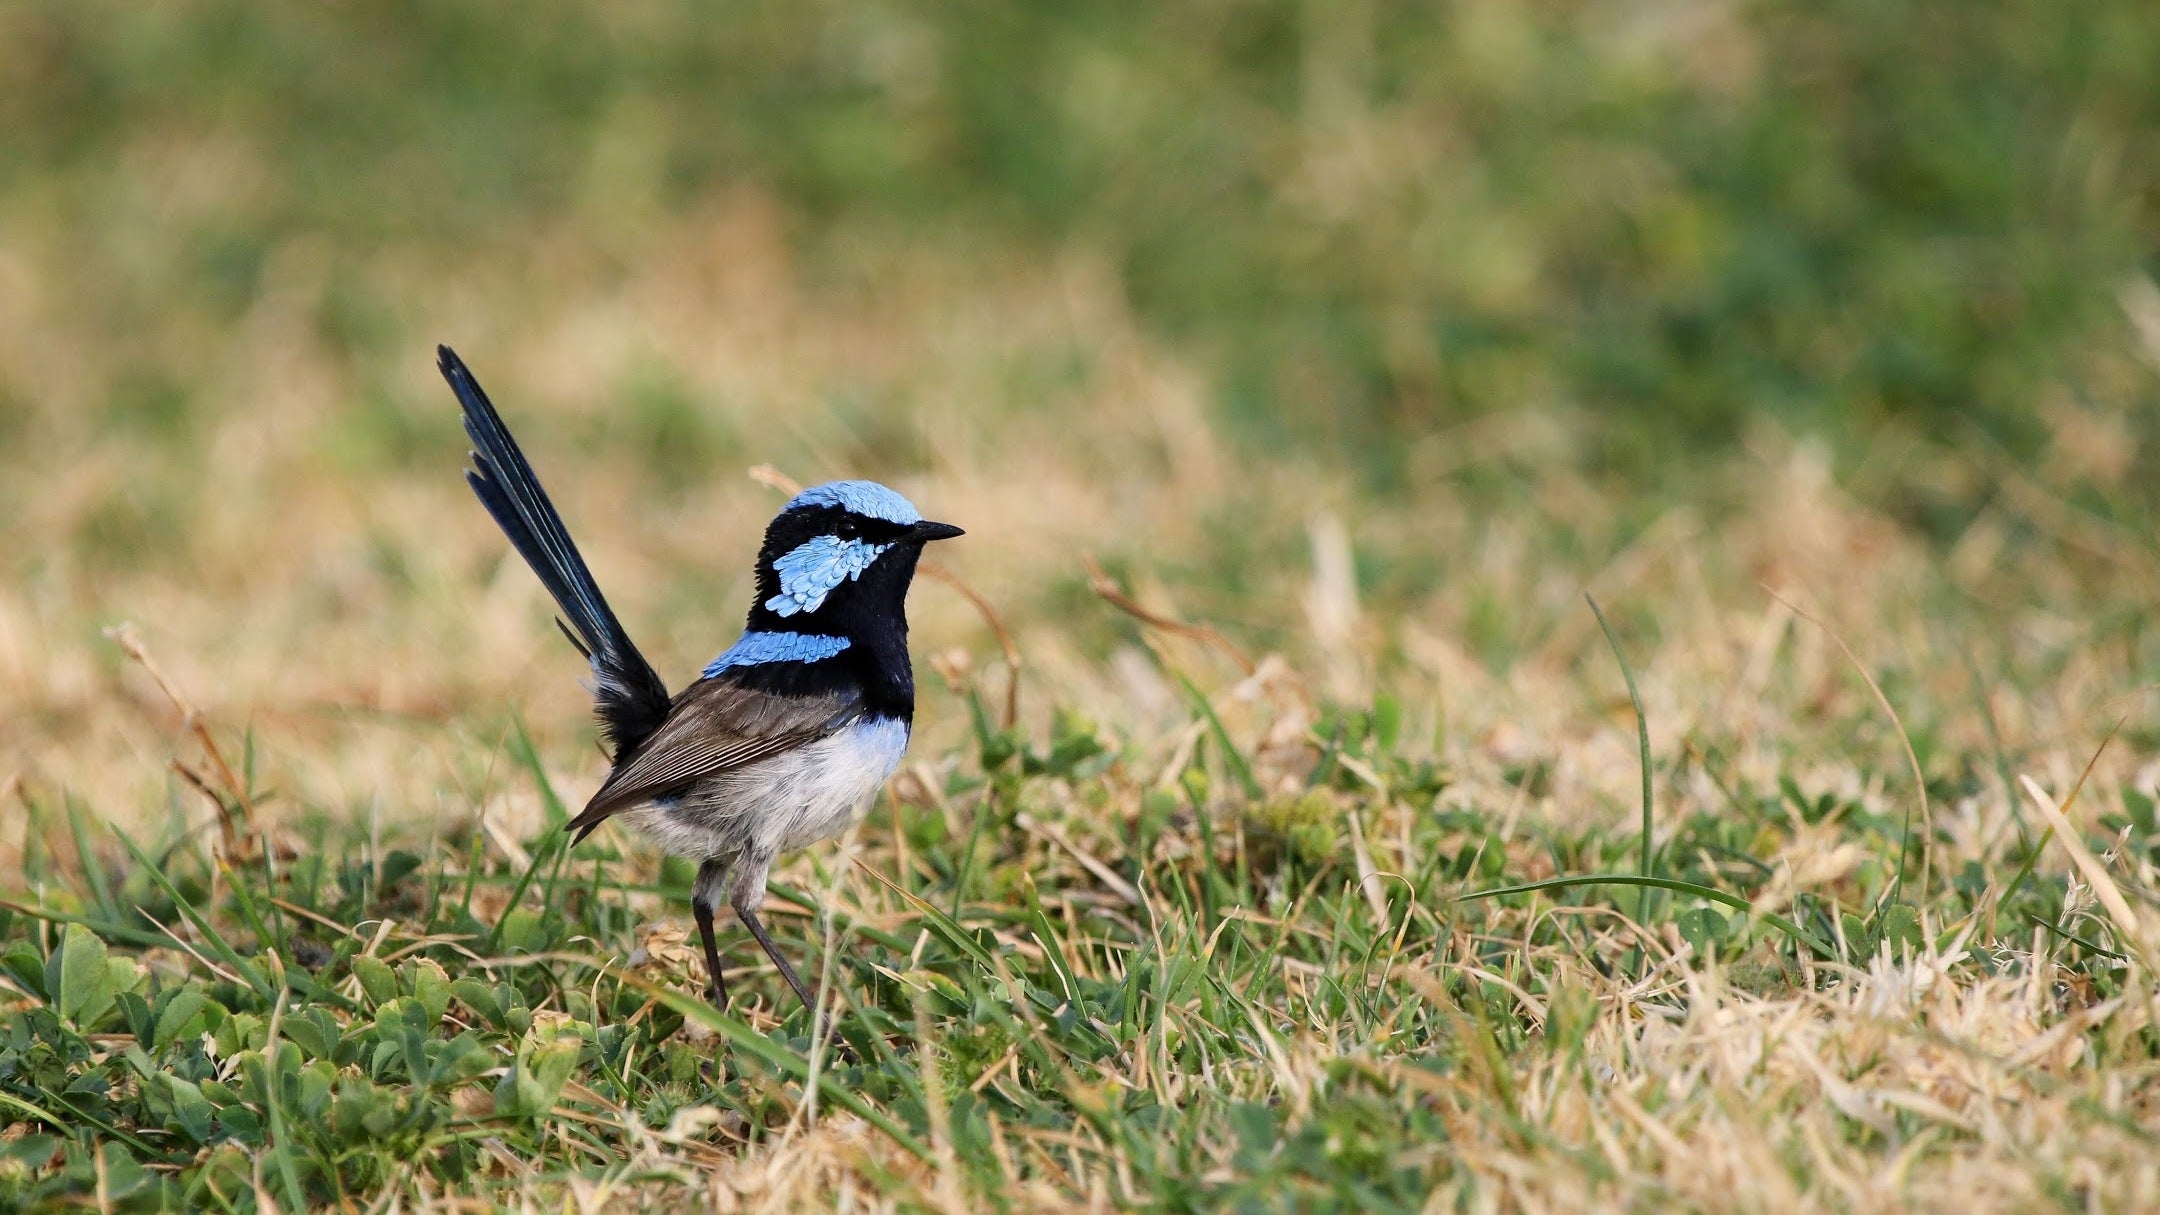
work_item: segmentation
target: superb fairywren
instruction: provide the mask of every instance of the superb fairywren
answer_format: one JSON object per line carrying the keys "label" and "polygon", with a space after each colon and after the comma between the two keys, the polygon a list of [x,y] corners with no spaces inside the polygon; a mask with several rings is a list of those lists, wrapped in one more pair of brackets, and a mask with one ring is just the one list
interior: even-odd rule
{"label": "superb fairywren", "polygon": [[559,626],[590,663],[600,727],[612,750],[613,769],[569,827],[580,841],[606,819],[616,816],[654,839],[665,851],[700,861],[691,901],[718,1005],[726,1000],[713,916],[729,904],[807,1007],[813,995],[770,937],[759,917],[770,867],[780,854],[838,835],[861,817],[906,750],[915,704],[904,603],[924,543],[964,534],[959,527],[927,520],[899,493],[870,481],[835,481],[797,493],[768,526],[756,566],[756,593],[743,635],[673,697],[613,614],[534,473],[488,399],[457,354],[439,346],[439,367],[463,406],[465,427],[476,448],[466,477],[480,500],[568,618]]}

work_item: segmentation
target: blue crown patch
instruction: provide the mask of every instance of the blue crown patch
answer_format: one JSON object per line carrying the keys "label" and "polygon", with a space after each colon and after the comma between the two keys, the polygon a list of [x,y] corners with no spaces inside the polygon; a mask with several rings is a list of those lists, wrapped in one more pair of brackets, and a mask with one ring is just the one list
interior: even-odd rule
{"label": "blue crown patch", "polygon": [[923,517],[915,506],[899,493],[879,483],[865,480],[843,480],[825,483],[803,490],[788,503],[786,510],[801,507],[837,507],[863,516],[901,525],[911,525],[922,521]]}

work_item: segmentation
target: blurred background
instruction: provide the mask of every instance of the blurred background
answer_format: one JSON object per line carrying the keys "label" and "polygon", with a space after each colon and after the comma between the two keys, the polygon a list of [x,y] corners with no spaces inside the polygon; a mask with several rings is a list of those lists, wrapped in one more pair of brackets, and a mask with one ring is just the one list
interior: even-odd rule
{"label": "blurred background", "polygon": [[[1953,670],[1984,686],[2084,662],[2062,715],[2149,669],[2151,442],[2160,414],[2160,16],[2149,3],[1632,2],[687,3],[15,0],[0,25],[0,780],[122,809],[165,804],[176,717],[100,631],[131,619],[166,669],[224,726],[275,743],[271,785],[328,814],[452,811],[518,712],[562,764],[593,769],[574,662],[535,587],[458,481],[465,445],[431,350],[455,344],[503,407],[647,653],[679,680],[731,641],[749,596],[748,557],[779,496],[745,471],[884,478],[971,534],[943,556],[1005,616],[1029,667],[1031,715],[1068,704],[1130,729],[1178,706],[1136,626],[1088,592],[1087,554],[1146,602],[1290,659],[1329,696],[1408,686],[1434,735],[1539,731],[1582,701],[1539,694],[1602,654],[1579,595],[1594,586],[1643,643],[1651,697],[1668,721],[1713,711],[1701,682],[1743,675],[1769,583],[1842,611],[1889,682]],[[919,648],[991,679],[998,648],[960,597],[929,585],[915,595]],[[1986,724],[2038,740],[2055,728],[2031,695]],[[958,728],[951,699],[925,706],[934,729]]]}

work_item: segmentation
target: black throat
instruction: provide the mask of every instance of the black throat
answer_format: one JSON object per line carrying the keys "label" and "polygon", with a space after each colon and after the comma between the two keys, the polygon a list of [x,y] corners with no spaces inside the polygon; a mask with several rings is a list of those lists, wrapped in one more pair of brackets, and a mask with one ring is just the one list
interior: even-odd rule
{"label": "black throat", "polygon": [[794,546],[783,538],[779,553],[771,536],[760,558],[757,595],[745,621],[748,631],[800,633],[845,638],[848,647],[829,658],[813,662],[776,662],[731,669],[727,674],[745,684],[778,694],[813,695],[859,688],[868,713],[912,722],[915,698],[904,602],[921,554],[920,542],[900,541],[873,561],[860,574],[829,591],[816,609],[783,616],[765,605],[780,591],[772,561]]}

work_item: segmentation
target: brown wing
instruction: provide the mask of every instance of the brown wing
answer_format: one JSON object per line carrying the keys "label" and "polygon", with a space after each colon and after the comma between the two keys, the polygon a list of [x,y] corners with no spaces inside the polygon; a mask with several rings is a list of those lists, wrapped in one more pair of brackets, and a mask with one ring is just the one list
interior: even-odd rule
{"label": "brown wing", "polygon": [[664,720],[636,749],[617,764],[580,814],[567,825],[580,840],[611,814],[674,791],[703,778],[812,742],[851,720],[862,711],[860,697],[835,694],[813,697],[783,697],[716,678],[696,682],[674,699]]}

